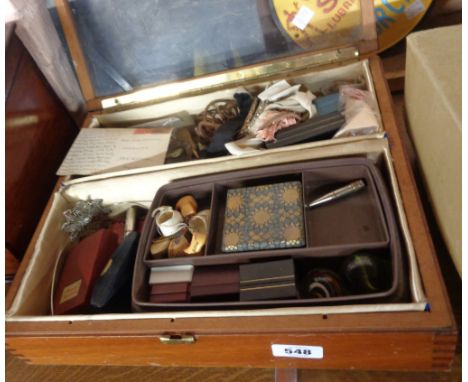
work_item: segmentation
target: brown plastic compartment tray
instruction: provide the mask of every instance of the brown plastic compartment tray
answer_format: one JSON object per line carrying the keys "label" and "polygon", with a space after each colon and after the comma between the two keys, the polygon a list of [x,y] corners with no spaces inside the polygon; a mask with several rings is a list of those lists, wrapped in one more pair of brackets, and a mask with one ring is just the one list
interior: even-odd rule
{"label": "brown plastic compartment tray", "polygon": [[[174,205],[180,197],[191,193],[197,200],[203,199],[200,210],[210,205],[212,213],[207,243],[203,256],[173,258],[151,259],[149,253],[151,239],[147,239],[143,261],[150,267],[181,264],[206,265],[237,263],[241,260],[249,261],[256,258],[266,258],[284,256],[336,256],[342,253],[349,253],[349,249],[360,250],[369,250],[387,247],[389,243],[389,236],[384,212],[379,197],[374,178],[368,166],[356,164],[323,164],[315,163],[305,170],[288,165],[265,177],[265,172],[250,174],[243,172],[237,176],[227,175],[194,178],[190,181],[179,181],[166,185],[159,190],[149,212],[162,205]],[[228,189],[278,182],[302,180],[304,204],[311,201],[315,197],[358,178],[365,178],[367,185],[365,189],[349,198],[343,199],[327,205],[312,209],[304,208],[306,243],[306,247],[275,249],[240,252],[221,252],[226,193]],[[148,238],[154,238],[157,234],[157,228],[152,220]],[[210,203],[208,194],[210,189],[212,194]],[[336,239],[338,243],[332,243]]]}
{"label": "brown plastic compartment tray", "polygon": [[[141,238],[136,259],[133,283],[132,298],[134,309],[138,311],[240,308],[321,305],[399,301],[406,295],[406,280],[397,223],[395,219],[390,199],[380,172],[374,164],[366,158],[354,157],[348,158],[302,162],[191,178],[171,183],[163,187],[157,192],[147,217]],[[171,303],[148,303],[148,283],[149,267],[186,264],[197,266],[227,264],[238,264],[264,260],[272,260],[290,257],[297,259],[339,257],[366,250],[388,251],[392,261],[392,285],[389,290],[372,294],[347,296],[325,299],[303,299],[243,302],[237,301]],[[223,198],[228,188],[238,187],[299,179],[303,180],[303,194],[305,202],[332,187],[356,179],[356,176],[364,178],[368,185],[362,192],[323,207],[339,215],[345,210],[349,216],[345,219],[329,217],[329,221],[342,222],[350,222],[349,217],[356,212],[360,229],[353,226],[352,235],[357,234],[358,242],[350,243],[343,242],[348,234],[342,229],[343,233],[340,237],[341,243],[335,244],[325,235],[320,245],[314,247],[310,240],[315,236],[309,231],[317,226],[315,222],[319,217],[311,217],[318,209],[305,210],[306,239],[308,247],[235,253],[218,253],[222,231],[222,218],[224,214]],[[210,204],[213,212],[208,241],[204,256],[155,260],[147,258],[151,241],[157,231],[150,216],[153,210],[164,203],[175,202],[177,198],[189,193],[196,197],[202,195],[207,204],[209,188],[212,190]],[[369,214],[361,213],[364,204]],[[323,211],[316,214],[323,217]]]}

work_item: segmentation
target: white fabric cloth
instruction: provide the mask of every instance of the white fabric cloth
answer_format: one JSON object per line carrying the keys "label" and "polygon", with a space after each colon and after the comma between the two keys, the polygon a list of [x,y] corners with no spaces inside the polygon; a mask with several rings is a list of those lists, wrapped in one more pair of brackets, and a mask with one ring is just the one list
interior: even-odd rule
{"label": "white fabric cloth", "polygon": [[340,99],[342,100],[344,107],[344,111],[343,111],[346,121],[345,125],[335,134],[333,138],[338,138],[354,136],[368,135],[376,133],[379,131],[379,124],[371,93],[365,90],[359,89],[351,85],[345,85],[340,88]]}

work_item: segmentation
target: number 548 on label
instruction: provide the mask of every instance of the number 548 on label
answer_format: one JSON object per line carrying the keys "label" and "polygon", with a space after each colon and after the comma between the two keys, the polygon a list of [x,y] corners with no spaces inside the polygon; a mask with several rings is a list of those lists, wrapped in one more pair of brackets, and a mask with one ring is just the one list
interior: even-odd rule
{"label": "number 548 on label", "polygon": [[272,349],[273,356],[278,357],[300,358],[307,359],[323,359],[324,354],[322,346],[311,346],[295,345],[273,344]]}

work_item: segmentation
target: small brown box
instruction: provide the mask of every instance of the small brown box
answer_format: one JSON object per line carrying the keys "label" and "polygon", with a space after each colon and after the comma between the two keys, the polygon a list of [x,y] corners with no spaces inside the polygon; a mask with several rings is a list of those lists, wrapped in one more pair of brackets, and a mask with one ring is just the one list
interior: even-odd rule
{"label": "small brown box", "polygon": [[223,266],[215,266],[195,267],[193,278],[190,288],[192,298],[193,297],[207,297],[237,294],[239,293],[239,267],[236,265],[225,265]]}
{"label": "small brown box", "polygon": [[297,291],[295,277],[294,263],[292,259],[287,260],[283,260],[242,265],[240,265],[240,301],[257,301],[277,299],[293,299],[297,297]]}

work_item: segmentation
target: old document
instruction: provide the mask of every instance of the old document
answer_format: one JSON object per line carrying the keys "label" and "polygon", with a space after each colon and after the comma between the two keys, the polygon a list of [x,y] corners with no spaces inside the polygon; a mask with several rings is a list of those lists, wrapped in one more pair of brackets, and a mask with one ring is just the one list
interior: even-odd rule
{"label": "old document", "polygon": [[159,165],[164,163],[172,128],[83,128],[80,132],[56,174],[61,176],[74,175],[89,175],[104,172]]}

